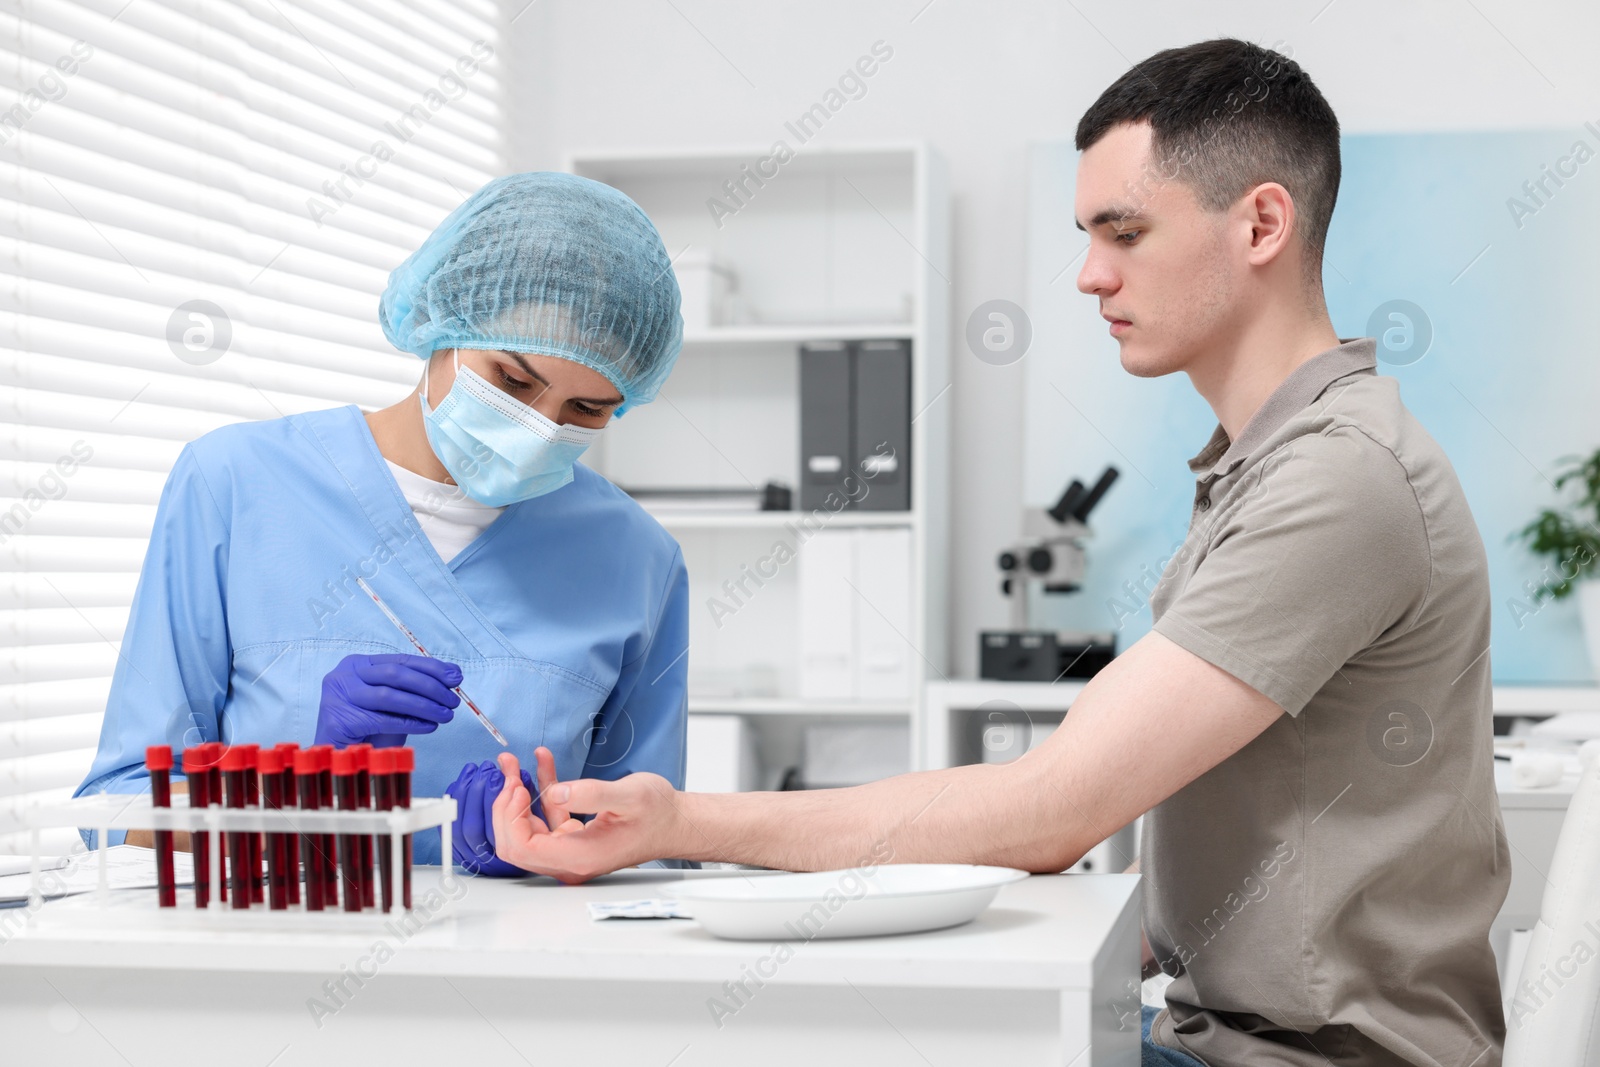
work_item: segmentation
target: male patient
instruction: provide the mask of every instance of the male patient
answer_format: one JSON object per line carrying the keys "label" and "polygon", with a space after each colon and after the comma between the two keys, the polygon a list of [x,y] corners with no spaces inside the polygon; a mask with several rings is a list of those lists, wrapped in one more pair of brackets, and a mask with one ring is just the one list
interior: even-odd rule
{"label": "male patient", "polygon": [[1336,336],[1321,293],[1321,258],[1340,177],[1338,120],[1310,78],[1286,56],[1237,40],[1217,40],[1155,54],[1120,77],[1081,118],[1075,215],[1090,244],[1077,286],[1097,299],[1127,371],[1144,378],[1186,372],[1221,424],[1190,465],[1197,478],[1189,532],[1152,595],[1153,630],[1092,679],[1050,740],[1017,761],[910,774],[859,787],[796,793],[678,794],[658,775],[557,783],[542,752],[539,788],[554,833],[532,815],[512,756],[494,818],[499,857],[572,883],[659,856],[749,863],[791,870],[846,868],[888,845],[895,862],[971,862],[1055,873],[1143,813],[1144,928],[1154,961],[1171,976],[1166,1009],[1147,1024],[1147,1055],[1182,1064],[1403,1064],[1493,1067],[1505,1033],[1488,930],[1507,889],[1510,864],[1493,784],[1489,654],[1490,602],[1483,544],[1449,460],[1402,404],[1395,380],[1375,374],[1375,341]]}

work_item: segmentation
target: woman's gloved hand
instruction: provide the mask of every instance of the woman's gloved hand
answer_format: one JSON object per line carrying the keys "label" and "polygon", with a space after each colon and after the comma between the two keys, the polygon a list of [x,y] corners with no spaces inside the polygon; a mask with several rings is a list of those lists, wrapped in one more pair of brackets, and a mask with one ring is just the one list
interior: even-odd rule
{"label": "woman's gloved hand", "polygon": [[456,664],[432,658],[409,654],[347,655],[323,680],[315,743],[342,747],[367,741],[377,747],[390,747],[404,743],[405,735],[430,733],[451,720],[461,698],[451,690],[462,682],[462,672]]}
{"label": "woman's gloved hand", "polygon": [[[505,784],[504,774],[491,760],[478,764],[467,764],[458,777],[444,792],[457,801],[457,816],[452,828],[452,850],[454,863],[473,874],[494,877],[524,876],[530,873],[498,858],[495,853],[493,806]],[[525,770],[519,775],[531,798],[537,795],[529,773]],[[535,799],[531,806],[536,816],[541,814]]]}

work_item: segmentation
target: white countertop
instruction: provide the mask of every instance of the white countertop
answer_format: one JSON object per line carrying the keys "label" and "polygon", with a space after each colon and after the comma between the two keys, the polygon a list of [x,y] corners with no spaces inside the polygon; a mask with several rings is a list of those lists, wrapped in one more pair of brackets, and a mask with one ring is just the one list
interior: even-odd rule
{"label": "white countertop", "polygon": [[[397,920],[366,914],[351,926],[341,914],[270,913],[262,909],[216,916],[194,911],[191,891],[179,890],[180,909],[157,909],[154,890],[119,891],[105,909],[91,895],[48,902],[0,951],[0,969],[39,966],[162,970],[340,973],[387,943],[393,956],[382,963],[386,974],[720,982],[744,964],[774,951],[771,942],[717,940],[689,920],[590,920],[586,902],[662,896],[664,884],[687,878],[765,877],[768,872],[628,870],[579,886],[562,886],[549,879],[459,879],[458,900],[445,904],[409,936]],[[1138,922],[1138,875],[1039,875],[1002,888],[991,907],[967,925],[919,934],[806,942],[784,966],[785,980],[803,984],[838,984],[843,976],[858,984],[907,987],[1088,988],[1113,929]],[[415,870],[413,902],[420,908],[444,898],[438,867]]]}

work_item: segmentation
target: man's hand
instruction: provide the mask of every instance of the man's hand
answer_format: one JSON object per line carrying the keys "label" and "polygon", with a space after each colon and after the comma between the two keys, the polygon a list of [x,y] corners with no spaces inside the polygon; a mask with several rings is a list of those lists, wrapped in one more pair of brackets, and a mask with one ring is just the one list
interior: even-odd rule
{"label": "man's hand", "polygon": [[[589,779],[558,783],[552,754],[543,747],[536,751],[542,808],[556,828],[553,832],[529,810],[531,799],[521,781],[518,759],[507,752],[498,757],[506,782],[492,809],[497,857],[519,868],[553,876],[566,884],[578,884],[608,872],[675,853],[668,845],[671,832],[682,822],[676,807],[681,797],[662,776],[639,772],[614,782]],[[587,825],[569,815],[575,811],[595,816]]]}

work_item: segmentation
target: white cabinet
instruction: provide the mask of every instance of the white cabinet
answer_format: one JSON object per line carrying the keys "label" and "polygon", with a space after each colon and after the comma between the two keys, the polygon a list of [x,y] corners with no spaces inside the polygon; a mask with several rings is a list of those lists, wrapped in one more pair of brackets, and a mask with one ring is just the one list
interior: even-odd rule
{"label": "white cabinet", "polygon": [[759,766],[753,731],[745,717],[738,715],[690,714],[687,718],[685,789],[694,792],[735,792],[756,789],[759,784]]}
{"label": "white cabinet", "polygon": [[800,697],[809,700],[854,700],[857,696],[857,664],[861,631],[857,624],[857,530],[819,532],[806,544],[797,561],[799,572],[799,619],[798,644]]}
{"label": "white cabinet", "polygon": [[863,529],[820,532],[799,557],[799,644],[801,696],[805,699],[892,702],[904,700],[918,679],[912,665],[918,655],[906,636],[912,631],[911,531],[905,528]]}
{"label": "white cabinet", "polygon": [[858,642],[855,669],[855,696],[862,700],[897,700],[920,681],[919,658],[905,635],[910,632],[912,607],[911,532],[905,529],[863,529],[856,531],[856,627]]}

